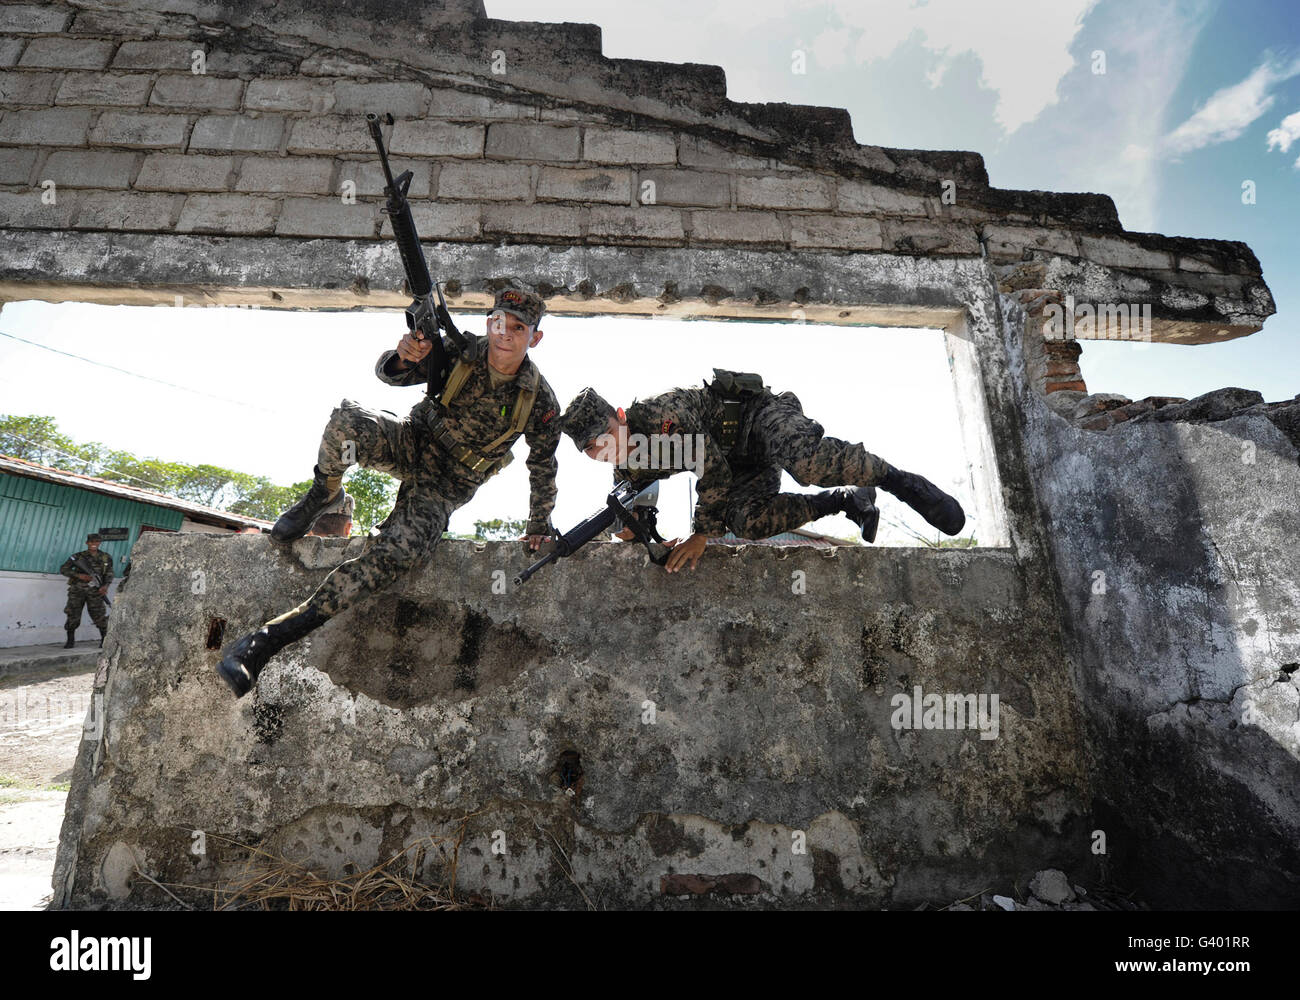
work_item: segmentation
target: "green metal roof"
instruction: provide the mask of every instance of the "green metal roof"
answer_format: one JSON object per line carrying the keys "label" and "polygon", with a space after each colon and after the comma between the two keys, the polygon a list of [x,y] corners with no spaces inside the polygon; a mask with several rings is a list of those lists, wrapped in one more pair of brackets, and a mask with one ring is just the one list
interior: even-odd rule
{"label": "green metal roof", "polygon": [[29,572],[56,573],[68,556],[85,549],[85,536],[102,528],[125,527],[129,532],[127,540],[102,542],[101,549],[114,557],[114,576],[121,576],[123,557],[129,553],[144,526],[168,530],[179,530],[185,516],[180,511],[49,482],[0,472],[0,570]]}

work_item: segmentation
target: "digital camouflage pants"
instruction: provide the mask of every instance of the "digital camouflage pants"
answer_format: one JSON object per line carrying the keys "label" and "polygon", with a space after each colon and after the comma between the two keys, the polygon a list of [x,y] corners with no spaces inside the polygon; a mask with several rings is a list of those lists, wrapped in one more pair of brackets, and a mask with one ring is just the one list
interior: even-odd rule
{"label": "digital camouflage pants", "polygon": [[102,630],[107,628],[107,614],[103,596],[99,594],[98,590],[79,586],[70,586],[68,590],[65,608],[65,630],[75,630],[81,625],[83,606],[87,609],[94,624]]}
{"label": "digital camouflage pants", "polygon": [[748,432],[744,459],[732,462],[732,479],[725,521],[732,532],[742,538],[761,539],[797,528],[819,518],[807,494],[780,493],[781,471],[787,471],[802,486],[877,486],[892,468],[885,460],[867,451],[863,445],[824,435],[823,426],[805,415],[795,393],[786,392],[754,402],[754,411],[745,415]]}
{"label": "digital camouflage pants", "polygon": [[332,413],[322,437],[317,464],[326,476],[341,476],[354,464],[387,473],[403,481],[393,512],[360,556],[342,563],[330,573],[304,605],[331,617],[362,597],[384,587],[431,557],[454,511],[471,499],[479,484],[459,476],[439,463],[431,449],[422,446],[417,426],[386,411],[371,411],[346,398]]}

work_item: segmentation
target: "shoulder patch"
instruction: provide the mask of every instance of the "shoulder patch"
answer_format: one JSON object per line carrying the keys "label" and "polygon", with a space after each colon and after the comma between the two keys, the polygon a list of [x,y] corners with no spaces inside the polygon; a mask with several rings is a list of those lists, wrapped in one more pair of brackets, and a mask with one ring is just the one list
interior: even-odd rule
{"label": "shoulder patch", "polygon": [[670,434],[674,423],[671,418],[666,418],[662,421],[661,428],[661,434],[666,435]]}
{"label": "shoulder patch", "polygon": [[556,414],[556,410],[550,409],[542,416],[541,421],[544,425],[554,418]]}

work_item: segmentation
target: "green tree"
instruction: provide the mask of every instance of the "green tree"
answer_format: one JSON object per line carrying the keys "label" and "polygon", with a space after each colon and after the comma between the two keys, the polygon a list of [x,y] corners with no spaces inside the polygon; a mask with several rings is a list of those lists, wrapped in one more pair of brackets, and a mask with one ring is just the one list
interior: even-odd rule
{"label": "green tree", "polygon": [[[195,465],[142,457],[98,443],[78,443],[60,432],[53,417],[0,415],[0,453],[14,457],[141,488],[244,516],[273,521],[312,487],[310,478],[284,487],[275,485],[269,479],[208,464]],[[354,497],[353,534],[363,535],[387,517],[394,505],[399,485],[397,479],[376,470],[357,468],[345,479],[345,489]],[[462,536],[481,541],[514,539],[524,534],[526,520],[498,519],[476,521],[474,535]]]}
{"label": "green tree", "polygon": [[246,477],[251,481],[245,488],[244,495],[225,509],[233,513],[273,521],[310,489],[313,480],[306,480],[287,486],[276,486],[264,477]]}
{"label": "green tree", "polygon": [[24,460],[46,465],[59,466],[69,454],[76,455],[74,442],[58,431],[56,422],[53,417],[5,415],[0,417],[0,453]]}
{"label": "green tree", "polygon": [[517,539],[524,534],[527,524],[526,520],[521,520],[497,518],[489,520],[476,520],[474,537],[479,540],[490,541],[504,541]]}
{"label": "green tree", "polygon": [[393,508],[398,488],[398,481],[391,476],[376,470],[356,468],[345,481],[345,488],[355,499],[353,518],[353,535],[366,535],[372,527],[385,519]]}
{"label": "green tree", "polygon": [[59,432],[55,419],[43,416],[0,415],[0,453],[18,458],[143,489],[151,489],[168,496],[251,517],[273,520],[311,486],[310,480],[282,487],[273,485],[268,479],[208,464],[198,465],[142,457],[95,442],[79,443]]}

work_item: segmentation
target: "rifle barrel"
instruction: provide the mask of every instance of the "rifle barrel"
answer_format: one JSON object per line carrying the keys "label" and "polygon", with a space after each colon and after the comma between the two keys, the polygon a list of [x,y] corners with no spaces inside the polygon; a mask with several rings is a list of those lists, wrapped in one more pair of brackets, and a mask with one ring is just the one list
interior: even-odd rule
{"label": "rifle barrel", "polygon": [[366,117],[369,130],[377,147],[389,191],[395,191],[394,179],[390,167],[384,145],[380,128],[380,117],[374,113],[367,113]]}

